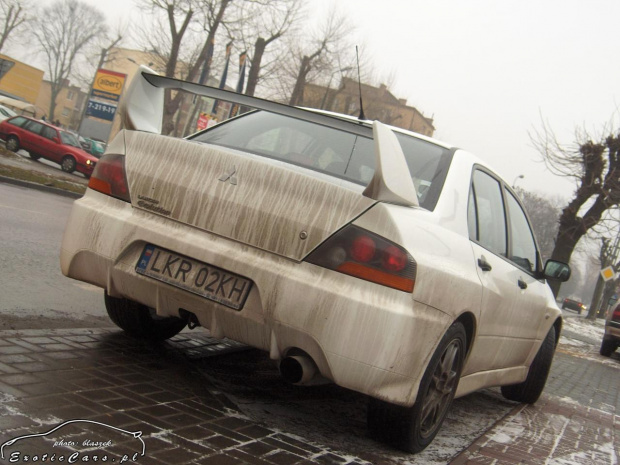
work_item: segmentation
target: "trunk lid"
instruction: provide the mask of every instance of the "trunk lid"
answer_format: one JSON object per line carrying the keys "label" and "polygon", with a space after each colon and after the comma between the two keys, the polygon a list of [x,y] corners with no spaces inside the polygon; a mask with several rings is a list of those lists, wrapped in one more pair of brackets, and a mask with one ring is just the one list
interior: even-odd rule
{"label": "trunk lid", "polygon": [[260,159],[247,157],[219,147],[189,142],[185,140],[131,131],[125,131],[127,177],[133,206],[288,258],[300,261],[319,244],[373,205],[376,201],[350,189]]}

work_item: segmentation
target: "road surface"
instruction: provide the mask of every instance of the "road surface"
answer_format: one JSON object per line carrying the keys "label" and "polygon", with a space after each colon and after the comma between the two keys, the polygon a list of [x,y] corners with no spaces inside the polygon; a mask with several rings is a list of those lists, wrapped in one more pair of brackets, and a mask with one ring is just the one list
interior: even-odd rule
{"label": "road surface", "polygon": [[3,241],[0,250],[0,261],[2,265],[0,276],[0,329],[29,329],[110,326],[104,307],[102,289],[64,277],[60,270],[59,258],[62,235],[73,200],[31,189],[0,183],[0,235]]}

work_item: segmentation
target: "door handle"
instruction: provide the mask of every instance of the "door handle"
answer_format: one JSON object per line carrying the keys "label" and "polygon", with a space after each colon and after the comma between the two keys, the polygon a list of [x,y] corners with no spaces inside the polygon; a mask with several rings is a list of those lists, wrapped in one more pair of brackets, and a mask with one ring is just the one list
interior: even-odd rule
{"label": "door handle", "polygon": [[490,271],[492,270],[492,266],[487,261],[485,257],[483,256],[481,256],[478,260],[478,266],[484,271]]}
{"label": "door handle", "polygon": [[518,286],[522,289],[526,289],[527,287],[527,283],[521,278],[519,278],[518,281]]}

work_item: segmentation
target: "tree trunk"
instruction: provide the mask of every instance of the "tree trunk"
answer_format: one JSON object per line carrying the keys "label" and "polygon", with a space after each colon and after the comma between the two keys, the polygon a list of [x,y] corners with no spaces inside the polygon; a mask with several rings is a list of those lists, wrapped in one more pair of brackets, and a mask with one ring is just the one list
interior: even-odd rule
{"label": "tree trunk", "polygon": [[[232,0],[221,0],[219,9],[210,28],[207,38],[195,63],[190,68],[186,80],[193,83],[199,75],[200,69],[204,63],[205,69],[205,74],[208,76],[211,63],[210,50],[212,54],[213,49],[211,46],[214,42],[214,40],[217,30],[222,22],[226,8],[230,4]],[[172,133],[174,129],[174,123],[173,118],[177,111],[182,101],[183,93],[178,91],[173,99],[169,93],[165,101],[164,108],[164,118],[162,131],[165,135]]]}
{"label": "tree trunk", "polygon": [[56,106],[56,100],[60,90],[57,86],[52,83],[50,91],[51,95],[50,98],[50,102],[48,120],[53,123]]}
{"label": "tree trunk", "polygon": [[299,71],[292,94],[288,105],[292,106],[301,105],[303,102],[303,94],[306,82],[306,77],[310,70],[311,57],[305,56],[302,59]]}
{"label": "tree trunk", "polygon": [[264,38],[260,37],[256,41],[253,56],[251,61],[250,68],[248,76],[248,80],[245,93],[246,95],[253,96],[258,82],[261,63],[262,59],[266,46],[266,42]]}

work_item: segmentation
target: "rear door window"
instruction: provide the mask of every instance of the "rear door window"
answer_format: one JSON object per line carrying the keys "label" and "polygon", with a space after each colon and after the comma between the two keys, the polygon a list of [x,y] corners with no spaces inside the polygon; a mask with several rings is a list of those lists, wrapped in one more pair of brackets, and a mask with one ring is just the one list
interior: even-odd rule
{"label": "rear door window", "polygon": [[30,132],[40,135],[44,125],[35,121],[29,120],[27,120],[27,121],[22,127]]}
{"label": "rear door window", "polygon": [[474,170],[468,213],[468,219],[470,235],[470,239],[475,240],[483,247],[499,255],[507,257],[507,234],[506,221],[501,184],[494,178],[487,173],[479,170]]}

